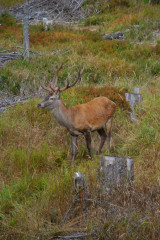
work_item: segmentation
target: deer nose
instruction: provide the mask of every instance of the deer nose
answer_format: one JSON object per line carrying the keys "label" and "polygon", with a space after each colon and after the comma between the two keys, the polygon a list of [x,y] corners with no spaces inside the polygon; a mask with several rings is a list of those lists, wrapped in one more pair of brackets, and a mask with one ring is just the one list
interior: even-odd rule
{"label": "deer nose", "polygon": [[40,108],[41,108],[41,104],[38,104],[37,107]]}

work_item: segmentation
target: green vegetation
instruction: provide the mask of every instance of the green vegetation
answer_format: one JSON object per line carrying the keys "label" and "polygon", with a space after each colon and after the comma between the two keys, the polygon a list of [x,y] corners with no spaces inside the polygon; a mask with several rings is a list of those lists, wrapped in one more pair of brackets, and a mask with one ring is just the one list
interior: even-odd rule
{"label": "green vegetation", "polygon": [[[109,2],[106,0],[100,0],[98,1],[99,5],[99,8],[104,11],[109,10],[113,10],[118,7],[121,6],[127,7],[131,5],[131,6],[137,4],[137,5],[142,4],[149,4],[149,3],[154,5],[155,4],[160,4],[160,0],[139,0],[137,3],[137,0],[113,0]],[[24,0],[0,0],[0,6],[3,7],[8,8],[16,6],[24,3]],[[91,5],[97,4],[97,0],[88,0],[83,4],[84,8],[85,8]]]}
{"label": "green vegetation", "polygon": [[19,5],[24,3],[24,0],[0,0],[0,6],[3,7],[8,8]]}
{"label": "green vegetation", "polygon": [[7,13],[3,13],[2,15],[1,13],[0,20],[0,24],[2,24],[4,26],[12,26],[16,25],[16,21],[14,17],[11,16]]}
{"label": "green vegetation", "polygon": [[[86,214],[79,208],[70,220],[63,224],[61,222],[73,199],[73,180],[74,172],[78,171],[83,172],[87,181],[87,190],[94,199],[99,200],[103,198],[96,184],[98,166],[100,157],[94,154],[99,143],[99,136],[95,133],[93,137],[94,161],[90,161],[83,137],[79,141],[79,151],[73,169],[71,165],[71,154],[70,135],[66,130],[56,123],[54,119],[48,111],[38,109],[37,105],[41,99],[31,99],[27,103],[18,105],[7,110],[0,118],[0,239],[31,239],[36,238],[47,239],[70,232],[85,230],[96,239],[123,239],[158,239],[160,234],[160,225],[159,220],[160,216],[159,205],[160,200],[159,185],[160,166],[159,162],[160,156],[160,78],[155,79],[142,91],[143,101],[136,110],[139,121],[133,124],[127,118],[128,106],[124,99],[124,90],[133,91],[134,87],[140,87],[160,73],[159,61],[160,55],[160,41],[153,39],[153,31],[158,30],[160,19],[159,12],[160,6],[140,4],[115,8],[110,13],[106,10],[83,21],[83,25],[60,26],[54,25],[52,29],[45,31],[42,25],[30,27],[30,42],[31,50],[39,52],[41,56],[33,55],[29,61],[21,59],[9,63],[4,67],[0,69],[0,90],[7,90],[13,94],[36,92],[39,88],[41,80],[47,85],[53,77],[53,66],[57,67],[64,61],[64,68],[59,73],[59,83],[63,85],[67,77],[72,81],[76,78],[76,74],[79,68],[85,66],[82,82],[78,86],[63,93],[62,98],[68,107],[85,102],[100,95],[106,96],[116,102],[117,108],[114,118],[111,149],[109,153],[104,146],[103,154],[119,155],[133,158],[135,162],[135,171],[134,192],[125,191],[113,192],[108,198],[108,203],[104,208],[91,203]],[[0,26],[0,45],[6,49],[22,45],[22,26],[12,19],[13,24],[4,25],[5,14],[0,19],[2,26]],[[126,34],[126,41],[112,41],[102,40],[101,34],[124,30],[133,25],[139,25],[139,28],[134,28]]]}

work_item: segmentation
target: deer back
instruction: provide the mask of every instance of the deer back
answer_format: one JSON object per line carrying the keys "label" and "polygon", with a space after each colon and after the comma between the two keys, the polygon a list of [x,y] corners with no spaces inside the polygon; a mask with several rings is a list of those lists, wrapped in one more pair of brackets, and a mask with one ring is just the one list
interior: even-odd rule
{"label": "deer back", "polygon": [[109,118],[111,118],[115,111],[116,105],[116,104],[107,98],[105,97],[99,97],[95,98],[91,101],[85,104],[78,105],[73,107],[70,109],[70,113],[69,115],[71,116],[72,122],[75,128],[76,129],[81,131],[84,129],[88,129],[95,130],[100,128],[106,123]]}

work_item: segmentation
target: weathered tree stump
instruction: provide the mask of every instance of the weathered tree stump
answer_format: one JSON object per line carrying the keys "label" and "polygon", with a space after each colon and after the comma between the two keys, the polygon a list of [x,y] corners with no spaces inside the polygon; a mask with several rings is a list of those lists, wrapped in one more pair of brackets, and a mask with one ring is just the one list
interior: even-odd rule
{"label": "weathered tree stump", "polygon": [[140,93],[139,95],[139,88],[135,88],[134,93],[125,93],[126,101],[129,101],[130,107],[130,116],[132,121],[137,121],[137,120],[134,110],[134,106],[139,104],[142,100],[142,97]]}
{"label": "weathered tree stump", "polygon": [[134,177],[134,160],[130,158],[120,157],[122,156],[115,156],[105,155],[101,157],[99,165],[98,180],[99,184],[102,186],[103,190],[109,190],[118,187],[122,187],[133,183]]}

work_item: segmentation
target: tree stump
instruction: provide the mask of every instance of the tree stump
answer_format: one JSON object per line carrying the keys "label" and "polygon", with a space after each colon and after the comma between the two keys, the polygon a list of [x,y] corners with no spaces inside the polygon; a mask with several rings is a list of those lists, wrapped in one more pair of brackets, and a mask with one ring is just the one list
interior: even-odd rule
{"label": "tree stump", "polygon": [[98,181],[101,186],[102,186],[103,190],[110,190],[111,188],[122,187],[127,185],[125,184],[132,184],[134,179],[134,160],[130,158],[120,157],[122,156],[117,156],[103,155],[100,160],[98,172]]}
{"label": "tree stump", "polygon": [[134,106],[139,104],[142,100],[142,98],[141,94],[137,93],[139,92],[138,90],[140,89],[136,88],[135,87],[134,93],[125,93],[126,101],[129,101],[130,107],[131,107],[130,112],[130,116],[132,121],[137,121],[137,120],[134,110]]}

